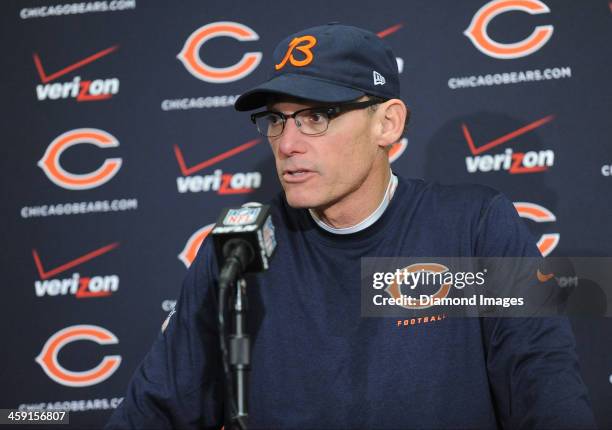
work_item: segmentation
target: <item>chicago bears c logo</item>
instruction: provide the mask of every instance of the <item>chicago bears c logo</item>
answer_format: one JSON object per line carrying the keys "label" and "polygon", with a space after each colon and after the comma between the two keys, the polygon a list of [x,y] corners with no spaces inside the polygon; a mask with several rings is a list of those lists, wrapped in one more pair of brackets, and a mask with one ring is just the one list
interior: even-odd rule
{"label": "chicago bears c logo", "polygon": [[[310,35],[303,36],[294,38],[289,44],[288,49],[283,59],[279,64],[275,65],[275,69],[279,70],[285,66],[288,60],[294,67],[302,67],[308,65],[313,61],[314,57],[311,49],[315,46],[317,42],[316,38]],[[301,60],[296,59],[293,55],[294,50],[299,50],[305,57]]]}
{"label": "chicago bears c logo", "polygon": [[[515,202],[514,205],[517,211],[521,217],[540,223],[543,222],[552,222],[556,221],[555,215],[550,211],[544,207],[533,203],[521,202]],[[537,246],[544,257],[548,256],[556,247],[560,240],[560,233],[548,233],[542,235],[537,242]]]}
{"label": "chicago bears c logo", "polygon": [[60,164],[60,158],[63,152],[74,145],[81,144],[91,144],[103,148],[119,147],[119,143],[115,137],[108,133],[99,129],[87,128],[69,130],[53,140],[46,150],[42,159],[38,162],[38,166],[42,169],[49,179],[59,186],[71,190],[82,190],[94,188],[102,185],[110,180],[118,171],[122,164],[122,158],[110,158],[105,160],[101,167],[91,173],[83,174],[74,174],[66,171]]}
{"label": "chicago bears c logo", "polygon": [[61,349],[68,344],[76,341],[87,340],[103,345],[117,344],[119,342],[115,335],[102,327],[91,325],[74,325],[59,331],[50,337],[46,342],[42,350],[35,360],[49,377],[59,384],[71,387],[83,387],[95,385],[109,378],[118,368],[122,359],[120,355],[113,355],[105,356],[97,366],[89,370],[83,371],[71,371],[64,368],[57,359]]}
{"label": "chicago bears c logo", "polygon": [[[404,304],[398,304],[398,305],[407,309],[425,309],[433,306],[432,302],[437,299],[441,299],[447,297],[453,284],[447,283],[446,284],[442,284],[436,292],[430,296],[431,298],[425,303],[419,299],[417,300],[415,305]],[[449,271],[449,268],[441,264],[435,263],[416,263],[399,270],[402,272],[418,272],[420,271],[434,273],[444,273]],[[401,300],[402,296],[401,287],[397,280],[388,286],[385,290],[391,297],[397,300]]]}
{"label": "chicago bears c logo", "polygon": [[402,155],[406,148],[408,144],[408,139],[406,138],[402,138],[399,142],[393,143],[391,148],[388,153],[388,158],[390,163],[393,163],[395,161]]}
{"label": "chicago bears c logo", "polygon": [[231,66],[220,68],[211,66],[205,63],[201,58],[199,54],[200,49],[204,43],[214,38],[221,37],[229,37],[241,41],[255,41],[259,40],[258,34],[253,30],[245,25],[234,22],[228,22],[222,21],[208,24],[199,28],[190,35],[177,57],[183,64],[188,71],[195,77],[201,80],[212,83],[223,83],[232,82],[243,78],[255,70],[259,64],[262,58],[262,52],[248,52],[243,55],[240,61]]}
{"label": "chicago bears c logo", "polygon": [[497,16],[503,13],[511,11],[519,11],[526,12],[530,14],[538,14],[549,13],[550,9],[542,2],[538,0],[495,0],[486,4],[477,11],[472,20],[469,26],[464,33],[481,52],[492,57],[500,59],[513,59],[527,56],[535,52],[544,46],[552,36],[554,30],[552,25],[537,26],[531,34],[525,39],[521,41],[513,43],[502,43],[492,40],[487,31],[488,24]]}
{"label": "chicago bears c logo", "polygon": [[178,257],[183,263],[188,269],[195,258],[200,247],[202,243],[211,231],[215,225],[215,223],[211,223],[199,229],[191,235],[186,244],[184,248],[181,252]]}

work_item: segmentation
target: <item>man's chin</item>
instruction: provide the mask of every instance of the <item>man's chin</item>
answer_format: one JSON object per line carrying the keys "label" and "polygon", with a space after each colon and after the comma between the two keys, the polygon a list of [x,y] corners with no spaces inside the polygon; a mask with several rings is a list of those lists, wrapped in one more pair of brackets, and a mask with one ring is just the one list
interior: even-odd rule
{"label": "man's chin", "polygon": [[307,201],[300,199],[296,199],[286,198],[287,202],[289,206],[295,209],[301,209],[312,208],[314,205],[307,202]]}
{"label": "man's chin", "polygon": [[315,208],[321,206],[321,202],[313,196],[308,196],[292,191],[287,192],[285,189],[285,197],[289,206],[296,209]]}

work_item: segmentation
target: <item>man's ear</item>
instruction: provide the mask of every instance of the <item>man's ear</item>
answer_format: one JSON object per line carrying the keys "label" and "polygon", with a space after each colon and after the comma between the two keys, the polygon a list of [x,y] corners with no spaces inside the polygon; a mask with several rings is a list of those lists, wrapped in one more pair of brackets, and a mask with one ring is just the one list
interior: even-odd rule
{"label": "man's ear", "polygon": [[386,147],[398,141],[401,137],[403,133],[408,113],[406,105],[400,99],[391,99],[377,106],[376,114],[378,134],[377,137],[378,145],[382,147]]}

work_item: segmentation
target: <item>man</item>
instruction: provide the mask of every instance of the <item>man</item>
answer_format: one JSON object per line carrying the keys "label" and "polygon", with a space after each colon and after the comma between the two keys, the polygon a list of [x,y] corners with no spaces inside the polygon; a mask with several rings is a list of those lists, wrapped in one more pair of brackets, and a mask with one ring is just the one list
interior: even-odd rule
{"label": "man", "polygon": [[[253,335],[249,400],[249,428],[583,428],[593,426],[593,418],[577,365],[571,329],[565,319],[427,318],[421,325],[397,328],[396,319],[360,317],[360,258],[367,256],[538,256],[537,248],[510,201],[494,190],[479,186],[445,187],[397,177],[390,169],[387,149],[401,138],[409,111],[400,99],[398,71],[393,52],[374,34],[354,27],[332,24],[304,30],[283,40],[275,50],[273,74],[267,82],[241,96],[235,104],[239,111],[263,108],[251,116],[260,133],[268,137],[284,193],[271,203],[278,245],[269,271],[247,277],[250,308],[249,330]],[[206,239],[187,275],[176,311],[131,380],[125,400],[110,420],[109,428],[219,428],[223,422],[223,378],[216,321],[216,296],[217,264],[211,242]]]}

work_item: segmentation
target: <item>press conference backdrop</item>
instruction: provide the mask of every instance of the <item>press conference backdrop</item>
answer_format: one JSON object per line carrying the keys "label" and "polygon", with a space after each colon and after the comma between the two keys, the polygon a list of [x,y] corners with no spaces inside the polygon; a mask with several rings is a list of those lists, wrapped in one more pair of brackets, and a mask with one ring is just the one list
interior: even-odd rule
{"label": "press conference backdrop", "polygon": [[[612,4],[605,0],[466,0],[255,2],[128,0],[62,3],[29,0],[2,2],[1,19],[2,225],[2,352],[0,408],[69,409],[72,427],[101,426],[122,398],[130,376],[150,346],[179,295],[183,276],[221,208],[251,201],[265,201],[280,190],[270,150],[245,115],[232,110],[236,96],[264,79],[273,67],[271,53],[278,40],[300,29],[333,21],[364,27],[383,37],[396,53],[404,99],[414,113],[407,137],[391,151],[392,169],[401,175],[448,183],[465,182],[488,184],[508,194],[538,240],[543,254],[554,256],[610,256],[612,252],[612,81]],[[612,322],[608,319],[574,318],[581,367],[600,426],[612,429]]]}

